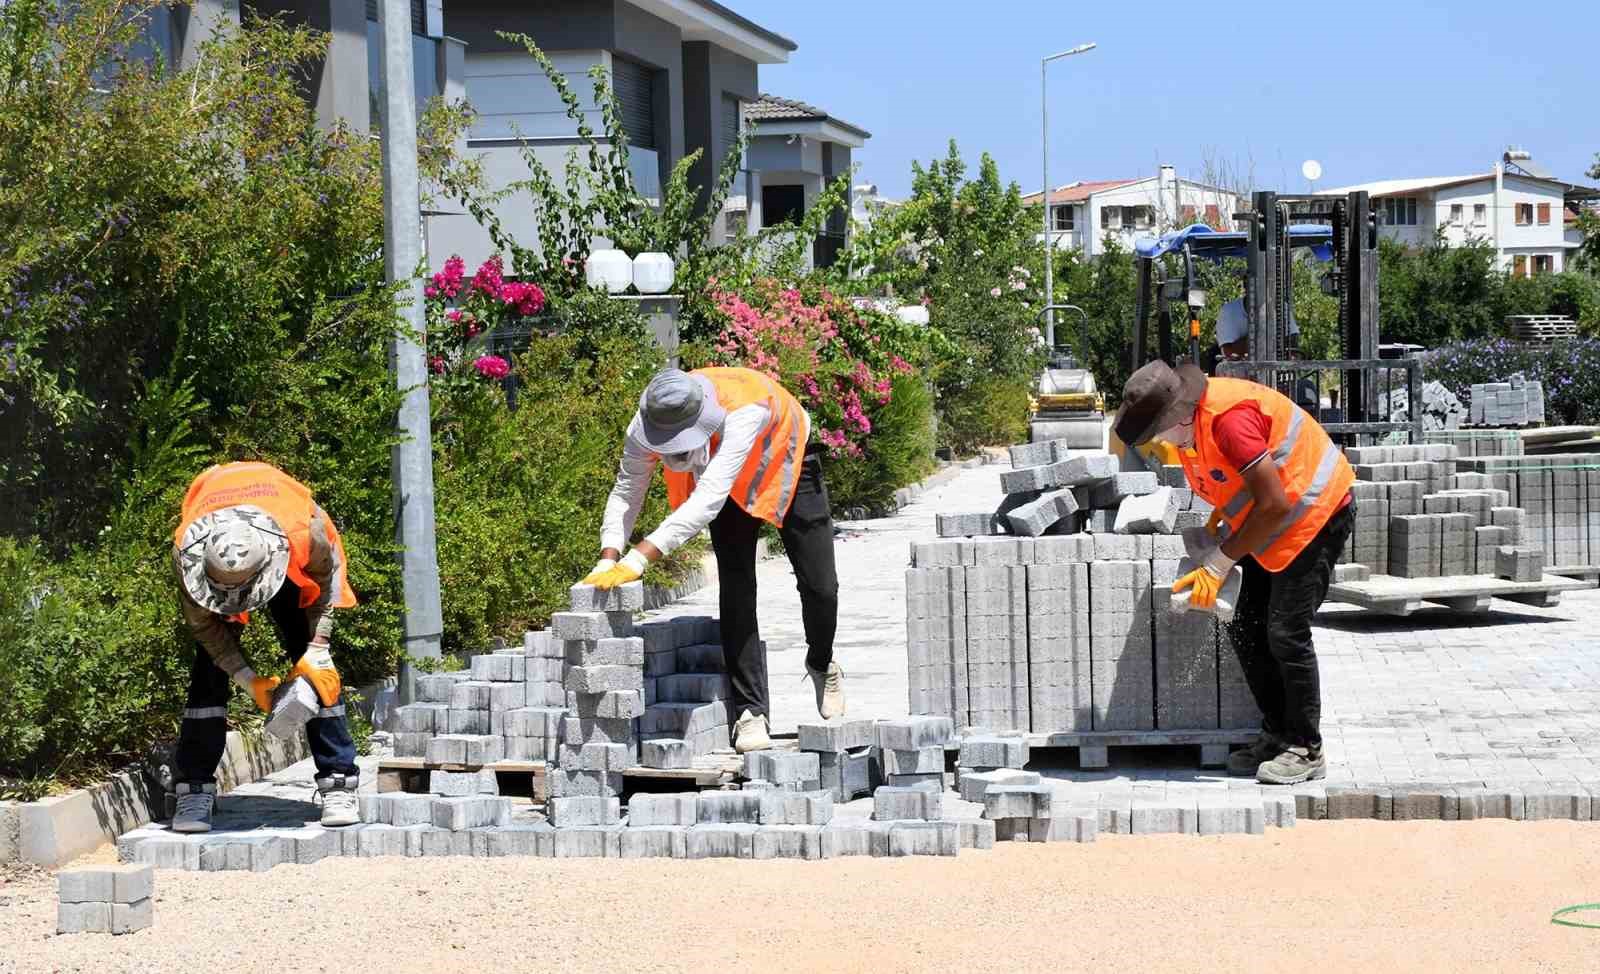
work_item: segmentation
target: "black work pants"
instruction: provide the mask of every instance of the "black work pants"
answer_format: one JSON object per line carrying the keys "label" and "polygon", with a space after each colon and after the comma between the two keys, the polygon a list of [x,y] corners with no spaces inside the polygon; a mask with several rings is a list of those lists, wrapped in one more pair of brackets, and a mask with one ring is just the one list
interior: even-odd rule
{"label": "black work pants", "polygon": [[[719,574],[721,634],[724,660],[731,684],[730,718],[736,720],[746,709],[757,715],[769,714],[767,662],[760,643],[756,610],[756,551],[761,522],[730,499],[710,525],[710,534]],[[832,660],[838,612],[838,585],[833,545],[833,526],[820,457],[808,451],[802,463],[796,493],[779,533],[796,578],[807,645],[807,666],[824,670]]]}
{"label": "black work pants", "polygon": [[1311,633],[1312,620],[1327,593],[1336,563],[1354,524],[1354,500],[1333,515],[1308,545],[1281,572],[1270,572],[1249,556],[1239,563],[1244,577],[1229,634],[1249,688],[1263,715],[1263,729],[1290,744],[1320,749],[1320,676]]}
{"label": "black work pants", "polygon": [[[232,679],[214,662],[204,648],[197,645],[175,759],[179,781],[197,784],[213,782],[226,745],[226,712]],[[323,708],[318,716],[307,722],[305,729],[318,777],[334,774],[357,775],[356,750],[344,716],[343,702],[332,708]],[[312,635],[303,609],[299,605],[300,588],[287,578],[267,607],[280,643],[291,663],[297,662],[306,649]]]}

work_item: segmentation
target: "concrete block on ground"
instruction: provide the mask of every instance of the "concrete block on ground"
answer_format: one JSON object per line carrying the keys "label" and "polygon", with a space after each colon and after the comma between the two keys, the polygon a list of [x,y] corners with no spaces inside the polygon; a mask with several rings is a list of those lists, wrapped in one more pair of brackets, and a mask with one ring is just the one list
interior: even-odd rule
{"label": "concrete block on ground", "polygon": [[546,769],[546,794],[551,797],[610,797],[620,795],[623,787],[623,775],[617,771],[584,771],[560,767]]}
{"label": "concrete block on ground", "polygon": [[429,770],[429,791],[434,794],[451,797],[478,795],[499,796],[498,779],[494,769],[483,768],[475,771],[458,772],[437,770]]}
{"label": "concrete block on ground", "polygon": [[1025,738],[1018,736],[986,736],[965,737],[961,740],[958,755],[958,764],[963,769],[983,770],[998,769],[1021,769],[1027,764],[1030,749]]}
{"label": "concrete block on ground", "polygon": [[589,825],[559,826],[553,832],[553,856],[557,858],[621,858],[621,837],[627,829],[614,825]]}
{"label": "concrete block on ground", "polygon": [[837,753],[861,747],[875,746],[877,742],[876,723],[870,719],[836,719],[831,721],[815,723],[802,723],[798,725],[798,746],[801,751]]}
{"label": "concrete block on ground", "polygon": [[593,586],[580,584],[570,588],[571,609],[575,612],[638,612],[644,609],[644,587],[642,581],[634,581],[606,590],[598,589]]}
{"label": "concrete block on ground", "polygon": [[1119,473],[1119,465],[1115,457],[1105,453],[1090,453],[1074,457],[1056,464],[1054,476],[1056,486],[1065,487],[1088,485],[1111,479]]}
{"label": "concrete block on ground", "polygon": [[922,747],[946,745],[954,734],[954,724],[950,718],[939,716],[914,716],[907,718],[880,721],[877,726],[878,746],[886,750],[914,750]]}
{"label": "concrete block on ground", "polygon": [[857,819],[836,819],[820,830],[822,851],[822,857],[826,859],[854,856],[884,856],[888,854],[889,833],[892,823],[882,823]]}
{"label": "concrete block on ground", "polygon": [[819,753],[819,784],[822,789],[830,791],[838,802],[842,803],[870,794],[872,790],[882,783],[882,771],[879,753],[875,748],[862,748],[838,753]]}
{"label": "concrete block on ground", "polygon": [[982,803],[989,787],[999,785],[1038,785],[1042,779],[1037,772],[1003,769],[969,772],[963,769],[958,776],[958,790],[962,800]]}
{"label": "concrete block on ground", "polygon": [[562,768],[575,771],[620,772],[636,766],[636,745],[616,743],[609,744],[593,743],[576,747],[564,743],[557,750],[558,762]]}
{"label": "concrete block on ground", "polygon": [[547,802],[548,816],[551,824],[561,830],[571,826],[608,826],[617,824],[621,818],[620,799],[616,797],[573,796],[552,798]]}
{"label": "concrete block on ground", "polygon": [[812,783],[811,788],[820,780],[819,761],[817,753],[798,751],[762,750],[745,754],[744,774],[746,778],[769,781],[780,787]]}
{"label": "concrete block on ground", "polygon": [[432,827],[455,831],[492,826],[503,826],[509,823],[511,811],[509,799],[489,796],[467,796],[463,797],[439,797],[432,800]]}
{"label": "concrete block on ground", "polygon": [[1021,505],[1006,513],[1007,523],[1015,534],[1033,537],[1039,536],[1064,519],[1078,511],[1078,505],[1072,490],[1065,489],[1048,492],[1029,502]]}
{"label": "concrete block on ground", "polygon": [[992,785],[985,792],[983,798],[985,817],[996,820],[1012,818],[1048,818],[1052,816],[1052,787],[1041,783],[1032,785]]}
{"label": "concrete block on ground", "polygon": [[886,785],[876,789],[873,794],[874,809],[873,818],[878,821],[909,820],[938,821],[942,818],[942,793],[938,787],[898,787]]}
{"label": "concrete block on ground", "polygon": [[662,826],[688,826],[696,824],[698,817],[698,792],[685,792],[672,794],[657,794],[639,793],[632,796],[628,804],[628,824],[630,828]]}
{"label": "concrete block on ground", "polygon": [[1528,545],[1503,545],[1496,549],[1495,560],[1495,573],[1498,578],[1521,582],[1535,582],[1540,580],[1543,574],[1544,560],[1544,548]]}
{"label": "concrete block on ground", "polygon": [[1160,488],[1155,474],[1148,472],[1129,472],[1117,474],[1111,478],[1096,484],[1090,493],[1090,505],[1098,509],[1109,509],[1118,507],[1124,498],[1152,493]]}
{"label": "concrete block on ground", "polygon": [[945,748],[941,745],[934,745],[911,750],[887,749],[883,751],[884,771],[886,775],[929,774],[942,774],[945,768]]}
{"label": "concrete block on ground", "polygon": [[957,823],[932,820],[922,821],[896,821],[889,827],[887,855],[897,857],[918,855],[957,856],[960,846],[960,828]]}
{"label": "concrete block on ground", "polygon": [[754,824],[716,823],[702,823],[689,828],[686,833],[686,858],[692,859],[715,858],[733,858],[748,859],[754,856],[754,837],[758,827]]}
{"label": "concrete block on ground", "polygon": [[640,742],[640,764],[646,768],[661,769],[678,769],[692,767],[693,752],[686,741],[679,739],[662,738]]}
{"label": "concrete block on ground", "polygon": [[759,793],[759,820],[762,825],[798,825],[817,826],[826,825],[834,815],[833,793],[823,790],[799,792],[775,788]]}
{"label": "concrete block on ground", "polygon": [[719,824],[740,824],[755,825],[761,822],[761,792],[751,791],[732,792],[703,792],[698,795],[697,818],[698,823]]}

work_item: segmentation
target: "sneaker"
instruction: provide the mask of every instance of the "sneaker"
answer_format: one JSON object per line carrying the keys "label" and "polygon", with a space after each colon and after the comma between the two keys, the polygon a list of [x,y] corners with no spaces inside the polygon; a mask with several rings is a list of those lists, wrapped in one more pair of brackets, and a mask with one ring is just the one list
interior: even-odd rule
{"label": "sneaker", "polygon": [[737,720],[734,730],[734,750],[740,753],[769,749],[771,745],[766,717],[754,714],[746,709]]}
{"label": "sneaker", "polygon": [[845,698],[842,683],[843,673],[837,662],[830,662],[825,670],[818,670],[807,667],[807,675],[813,683],[819,715],[825,720],[843,716],[846,710]]}
{"label": "sneaker", "polygon": [[357,796],[358,775],[333,775],[315,780],[322,805],[320,824],[325,827],[340,827],[358,824],[360,820]]}
{"label": "sneaker", "polygon": [[1273,759],[1261,765],[1256,775],[1258,781],[1267,784],[1290,785],[1325,777],[1326,763],[1321,748],[1312,749],[1302,746],[1288,746]]}
{"label": "sneaker", "polygon": [[1284,745],[1274,736],[1263,730],[1247,748],[1234,751],[1228,756],[1226,767],[1229,775],[1248,777],[1255,777],[1261,765],[1275,758],[1282,752]]}
{"label": "sneaker", "polygon": [[171,825],[171,831],[179,833],[208,833],[211,829],[216,796],[216,787],[214,783],[198,784],[180,782],[174,787],[177,798],[176,808]]}

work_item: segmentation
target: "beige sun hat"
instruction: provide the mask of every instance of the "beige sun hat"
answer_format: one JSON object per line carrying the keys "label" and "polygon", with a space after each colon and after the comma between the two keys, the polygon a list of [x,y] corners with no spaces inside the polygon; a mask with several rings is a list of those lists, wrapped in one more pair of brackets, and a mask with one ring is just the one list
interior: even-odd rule
{"label": "beige sun hat", "polygon": [[239,505],[220,509],[195,519],[185,531],[178,552],[179,571],[185,589],[196,604],[209,611],[229,616],[261,608],[279,591],[285,581],[290,549],[287,536],[276,520],[264,510],[252,505]]}

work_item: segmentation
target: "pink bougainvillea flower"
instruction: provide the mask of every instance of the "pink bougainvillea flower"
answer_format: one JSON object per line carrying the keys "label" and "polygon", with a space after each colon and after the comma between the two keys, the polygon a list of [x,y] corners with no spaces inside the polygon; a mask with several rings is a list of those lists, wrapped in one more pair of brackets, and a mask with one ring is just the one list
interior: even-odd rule
{"label": "pink bougainvillea flower", "polygon": [[502,379],[510,373],[510,366],[502,357],[490,355],[484,355],[475,360],[473,364],[475,369],[484,377],[492,379]]}
{"label": "pink bougainvillea flower", "polygon": [[439,356],[432,356],[429,361],[429,366],[432,372],[436,374],[443,374],[446,369],[446,364],[444,359]]}
{"label": "pink bougainvillea flower", "polygon": [[1002,294],[1002,290],[998,285],[990,290],[991,297],[997,298]]}
{"label": "pink bougainvillea flower", "polygon": [[451,309],[445,312],[445,318],[453,323],[459,323],[461,320],[463,312],[459,309]]}

